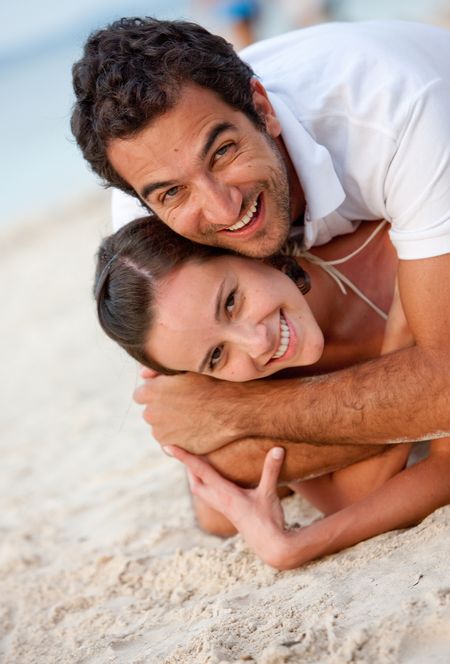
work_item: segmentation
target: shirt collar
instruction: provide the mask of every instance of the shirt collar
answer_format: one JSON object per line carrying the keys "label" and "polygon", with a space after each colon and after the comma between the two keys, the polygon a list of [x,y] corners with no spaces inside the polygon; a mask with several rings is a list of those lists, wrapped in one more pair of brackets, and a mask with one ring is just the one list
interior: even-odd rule
{"label": "shirt collar", "polygon": [[324,146],[317,143],[306,130],[283,99],[274,93],[269,93],[269,97],[282,128],[282,137],[300,181],[306,200],[308,216],[312,220],[325,217],[339,207],[345,199],[345,193],[335,171],[330,153]]}

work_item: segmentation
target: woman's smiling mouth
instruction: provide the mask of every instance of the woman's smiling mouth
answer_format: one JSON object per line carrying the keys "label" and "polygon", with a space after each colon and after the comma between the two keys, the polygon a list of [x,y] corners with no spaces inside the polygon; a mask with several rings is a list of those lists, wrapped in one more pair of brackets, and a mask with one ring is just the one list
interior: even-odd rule
{"label": "woman's smiling mouth", "polygon": [[270,361],[279,359],[283,357],[286,353],[289,347],[290,339],[290,331],[289,326],[282,312],[280,312],[280,332],[279,343],[278,347],[276,351],[273,355]]}

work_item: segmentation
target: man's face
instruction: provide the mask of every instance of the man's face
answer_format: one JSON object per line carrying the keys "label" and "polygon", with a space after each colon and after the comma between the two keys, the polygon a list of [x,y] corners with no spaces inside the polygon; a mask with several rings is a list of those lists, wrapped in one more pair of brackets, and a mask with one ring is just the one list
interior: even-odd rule
{"label": "man's face", "polygon": [[108,149],[108,157],[113,167],[135,190],[141,199],[169,226],[179,234],[199,243],[228,248],[250,256],[261,257],[275,253],[282,245],[287,237],[294,212],[291,205],[288,169],[279,146],[280,127],[261,85],[254,83],[254,105],[265,121],[266,131],[259,130],[246,115],[225,104],[213,91],[191,84],[186,85],[176,106],[131,138],[113,140]]}

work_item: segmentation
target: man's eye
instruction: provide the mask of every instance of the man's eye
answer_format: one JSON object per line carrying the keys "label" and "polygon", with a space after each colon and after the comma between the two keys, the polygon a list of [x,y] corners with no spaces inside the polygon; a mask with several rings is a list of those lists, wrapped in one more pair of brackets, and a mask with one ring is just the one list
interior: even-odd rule
{"label": "man's eye", "polygon": [[235,305],[235,291],[232,291],[228,296],[225,302],[225,309],[228,314],[232,313],[233,310]]}
{"label": "man's eye", "polygon": [[166,191],[165,192],[163,196],[163,201],[167,199],[165,198],[171,198],[175,196],[178,192],[180,188],[179,186],[175,186],[173,187],[172,187]]}
{"label": "man's eye", "polygon": [[226,154],[231,146],[231,144],[226,144],[218,149],[215,153],[214,156],[214,160],[223,156]]}
{"label": "man's eye", "polygon": [[216,347],[212,352],[210,358],[209,366],[211,370],[213,370],[220,360],[222,355],[222,348],[220,347]]}

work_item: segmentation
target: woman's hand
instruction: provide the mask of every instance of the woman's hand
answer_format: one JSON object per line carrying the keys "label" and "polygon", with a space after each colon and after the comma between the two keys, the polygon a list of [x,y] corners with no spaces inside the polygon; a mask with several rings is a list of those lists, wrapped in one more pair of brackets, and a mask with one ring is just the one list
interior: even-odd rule
{"label": "woman's hand", "polygon": [[281,567],[284,547],[287,538],[284,528],[284,514],[277,492],[277,482],[284,459],[284,448],[274,447],[266,455],[259,485],[253,489],[243,489],[225,479],[203,459],[175,446],[168,446],[163,449],[170,455],[181,461],[187,468],[189,481],[192,493],[200,498],[231,521],[253,551],[265,562],[274,567]]}

